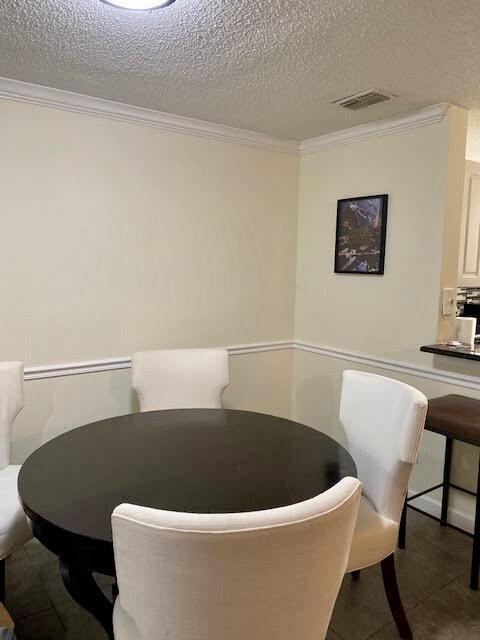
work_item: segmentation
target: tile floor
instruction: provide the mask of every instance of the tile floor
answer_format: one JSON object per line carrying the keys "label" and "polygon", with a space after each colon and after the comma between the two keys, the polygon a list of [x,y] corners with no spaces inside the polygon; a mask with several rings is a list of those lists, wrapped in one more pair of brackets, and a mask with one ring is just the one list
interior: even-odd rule
{"label": "tile floor", "polygon": [[[471,548],[471,539],[453,530],[441,528],[430,519],[409,510],[407,550],[397,552],[397,569],[400,587],[414,634],[415,640],[480,640],[480,592],[471,592],[467,586]],[[95,621],[72,601],[62,585],[55,556],[46,551],[37,541],[32,541],[16,552],[7,562],[7,607],[15,621],[18,640],[106,640],[106,636]],[[363,572],[357,582],[346,576],[336,605],[327,640],[388,640],[398,638],[385,598],[379,568],[375,567]],[[99,575],[99,584],[110,594],[111,581]]]}

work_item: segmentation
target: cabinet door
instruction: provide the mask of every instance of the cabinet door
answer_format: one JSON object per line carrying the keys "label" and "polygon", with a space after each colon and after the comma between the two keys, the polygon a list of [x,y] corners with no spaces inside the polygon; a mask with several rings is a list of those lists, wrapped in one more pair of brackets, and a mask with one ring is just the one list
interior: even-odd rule
{"label": "cabinet door", "polygon": [[459,286],[463,286],[480,287],[480,163],[467,161],[465,179],[463,212],[462,217],[460,245],[459,260],[459,275],[458,282]]}

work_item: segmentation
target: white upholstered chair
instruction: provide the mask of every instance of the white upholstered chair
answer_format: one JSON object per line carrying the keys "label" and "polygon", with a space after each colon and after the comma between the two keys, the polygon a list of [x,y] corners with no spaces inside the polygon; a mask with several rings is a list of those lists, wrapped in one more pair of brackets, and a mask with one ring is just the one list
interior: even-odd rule
{"label": "white upholstered chair", "polygon": [[221,349],[175,349],[138,352],[132,355],[132,384],[138,396],[141,411],[186,408],[221,408],[222,393],[229,383],[229,366],[228,351]]}
{"label": "white upholstered chair", "polygon": [[358,477],[362,483],[362,497],[347,570],[357,578],[361,569],[380,563],[387,597],[395,622],[402,638],[412,638],[412,633],[401,602],[396,579],[394,556],[403,506],[413,466],[416,460],[427,411],[427,399],[422,393],[410,386],[385,377],[357,371],[344,371],[340,412],[340,418],[346,433],[349,450],[357,465]]}
{"label": "white upholstered chair", "polygon": [[297,504],[265,511],[223,514],[196,514],[163,511],[126,504],[118,506],[112,514],[112,527],[119,594],[115,603],[113,621],[115,640],[261,640],[322,640],[325,636],[345,570],[360,497],[360,483],[354,478],[346,478],[321,495]]}
{"label": "white upholstered chair", "polygon": [[29,540],[32,536],[27,520],[19,501],[17,485],[17,478],[20,469],[20,465],[10,465],[10,433],[14,420],[24,405],[23,382],[24,377],[22,362],[6,362],[0,364],[0,601],[5,602],[5,558],[17,547]]}

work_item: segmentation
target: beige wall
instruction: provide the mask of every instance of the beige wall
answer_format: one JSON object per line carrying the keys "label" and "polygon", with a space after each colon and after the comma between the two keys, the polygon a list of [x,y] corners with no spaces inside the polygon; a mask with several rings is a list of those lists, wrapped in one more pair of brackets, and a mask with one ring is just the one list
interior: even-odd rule
{"label": "beige wall", "polygon": [[[450,107],[446,121],[449,131],[447,157],[447,174],[446,178],[443,235],[443,243],[441,281],[441,289],[448,288],[456,290],[458,283],[460,245],[465,179],[465,159],[468,123],[468,112],[460,108]],[[455,319],[453,315],[444,315],[439,312],[439,320],[437,342],[445,342],[456,338]]]}
{"label": "beige wall", "polygon": [[[315,427],[327,433],[340,442],[344,441],[345,435],[338,419],[342,374],[345,369],[361,370],[398,379],[419,389],[430,398],[453,393],[458,393],[480,399],[480,392],[435,381],[412,375],[406,375],[376,367],[296,350],[294,357],[294,405],[293,414],[296,420]],[[419,491],[442,482],[444,447],[445,438],[429,432],[424,432],[419,458],[412,477],[411,486],[412,490]],[[470,490],[475,491],[478,466],[478,449],[461,443],[455,443],[452,470],[452,481]],[[473,529],[474,499],[452,490],[450,519],[459,526]],[[440,491],[431,494],[434,503],[425,502],[420,506],[439,516]]]}
{"label": "beige wall", "polygon": [[[0,299],[2,303],[2,330],[0,334],[0,360],[19,359],[28,365],[93,359],[131,354],[136,349],[194,346],[219,346],[291,339],[293,335],[298,197],[298,158],[284,154],[163,131],[153,128],[0,99],[1,209],[0,232]],[[27,383],[27,407],[13,431],[13,456],[18,461],[51,436],[91,420],[131,410],[129,371],[116,371]],[[291,414],[291,355],[285,351],[232,357],[232,382],[225,399],[232,406],[252,407],[284,415]]]}
{"label": "beige wall", "polygon": [[[452,205],[456,198],[461,202],[462,181],[452,179],[452,169],[464,164],[466,113],[454,107],[443,122],[319,152],[301,160],[296,315],[295,340],[367,355],[374,358],[478,376],[478,365],[420,353],[419,346],[436,341],[444,244],[443,235],[445,222],[455,215]],[[480,396],[477,391],[401,373],[351,361],[297,350],[294,359],[293,413],[296,419],[324,430],[341,439],[343,435],[337,419],[342,371],[346,368],[357,368],[404,380],[422,390],[430,397],[451,393]],[[364,277],[333,273],[333,260],[337,198],[388,192],[389,197],[385,273],[383,277]],[[442,471],[443,443],[441,437],[426,434],[412,484],[418,490],[441,481]],[[472,488],[476,476],[477,452],[470,447],[459,446],[455,455],[454,478]],[[471,514],[471,505],[455,497],[454,506],[463,514]]]}
{"label": "beige wall", "polygon": [[32,363],[128,354],[139,348],[196,345],[222,345],[284,339],[292,336],[294,297],[298,193],[298,159],[288,155],[162,131],[157,129],[0,99],[0,131],[2,162],[0,189],[2,195],[0,300],[10,312],[3,315],[0,339],[0,359],[16,358]]}
{"label": "beige wall", "polygon": [[[451,115],[444,122],[315,153],[300,160],[292,156],[0,99],[1,174],[0,294],[3,305],[0,359],[22,359],[29,365],[124,355],[142,347],[225,345],[290,339],[294,338],[322,345],[477,375],[476,363],[460,363],[419,353],[418,346],[436,339],[448,174],[453,137]],[[242,354],[231,358],[231,384],[225,395],[225,405],[295,417],[342,438],[337,419],[341,371],[352,362],[298,351]],[[86,422],[136,409],[127,370],[26,382],[27,406],[14,427],[13,460],[19,461],[47,439]],[[386,271],[383,277],[362,278],[332,273],[337,198],[385,192],[389,194]],[[438,437],[427,435],[414,482],[418,486],[439,477],[443,443]],[[479,395],[474,391],[365,366],[360,367],[407,380],[431,396],[451,392]],[[477,459],[469,447],[459,447],[454,459],[456,478],[471,485]]]}
{"label": "beige wall", "polygon": [[[26,381],[25,407],[15,422],[12,445],[12,458],[14,462],[22,462],[28,455],[42,444],[65,431],[93,421],[138,410],[138,404],[131,390],[131,373],[129,369],[30,381]],[[250,410],[290,417],[291,413],[292,366],[293,354],[290,350],[230,356],[230,384],[224,395],[224,407]]]}
{"label": "beige wall", "polygon": [[[301,162],[301,178],[296,317],[295,338],[367,353],[427,363],[428,358],[419,352],[420,345],[435,342],[437,329],[440,273],[442,264],[442,241],[449,124],[444,121],[437,124],[322,151],[303,158]],[[342,197],[387,193],[389,197],[386,248],[385,275],[376,278],[333,273],[334,247],[337,200]]]}

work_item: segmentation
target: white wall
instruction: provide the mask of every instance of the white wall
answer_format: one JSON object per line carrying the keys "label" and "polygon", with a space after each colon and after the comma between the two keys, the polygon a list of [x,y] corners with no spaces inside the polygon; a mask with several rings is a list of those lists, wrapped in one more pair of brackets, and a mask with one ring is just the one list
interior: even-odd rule
{"label": "white wall", "polygon": [[[138,125],[0,99],[0,136],[2,209],[0,223],[0,298],[2,302],[2,330],[0,334],[0,360],[18,359],[30,365],[127,355],[138,349],[193,346],[219,346],[291,339],[293,335],[298,194],[298,159],[285,154],[173,133]],[[27,407],[13,435],[13,457],[18,461],[50,436],[88,421],[131,410],[128,370],[27,383]],[[291,411],[291,354],[283,352],[232,357],[232,383],[226,397],[230,406],[247,406],[286,415]]]}
{"label": "white wall", "polygon": [[[309,344],[326,346],[328,350],[346,350],[355,359],[355,353],[372,358],[372,365],[353,363],[348,356],[339,357],[296,351],[294,358],[294,417],[342,439],[343,433],[337,419],[342,372],[346,368],[358,368],[401,379],[424,391],[429,398],[455,392],[480,397],[477,391],[412,375],[402,375],[395,368],[395,361],[432,370],[451,371],[478,376],[478,365],[420,353],[419,346],[434,342],[437,334],[440,284],[444,249],[443,235],[444,225],[451,212],[452,195],[449,183],[452,163],[463,164],[464,150],[457,140],[465,140],[466,114],[454,108],[447,118],[440,123],[317,152],[301,160],[295,340]],[[385,275],[366,277],[333,273],[333,265],[337,199],[379,193],[389,193]],[[442,473],[443,443],[441,437],[426,434],[413,482],[414,487],[420,489],[441,481]],[[455,479],[471,488],[476,478],[477,452],[473,448],[459,446],[454,461]],[[454,507],[469,512],[469,505],[456,499]],[[387,369],[374,366],[375,360],[387,363]]]}

